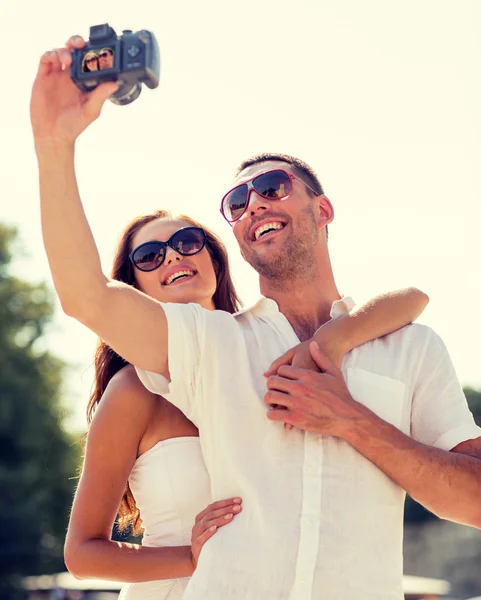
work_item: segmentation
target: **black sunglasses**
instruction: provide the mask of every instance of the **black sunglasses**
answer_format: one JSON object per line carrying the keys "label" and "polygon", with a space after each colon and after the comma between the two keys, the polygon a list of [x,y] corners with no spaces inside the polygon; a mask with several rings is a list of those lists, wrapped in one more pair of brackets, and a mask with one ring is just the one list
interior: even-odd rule
{"label": "black sunglasses", "polygon": [[153,271],[162,265],[166,256],[166,251],[168,246],[183,256],[194,255],[198,253],[204,248],[205,242],[205,234],[204,230],[198,227],[185,227],[175,232],[168,241],[164,242],[155,240],[147,242],[141,244],[130,253],[129,258],[134,267],[145,272]]}

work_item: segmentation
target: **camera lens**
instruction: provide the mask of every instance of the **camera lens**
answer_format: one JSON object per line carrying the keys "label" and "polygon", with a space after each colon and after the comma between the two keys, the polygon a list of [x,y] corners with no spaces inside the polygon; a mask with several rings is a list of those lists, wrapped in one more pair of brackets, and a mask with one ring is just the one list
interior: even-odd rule
{"label": "camera lens", "polygon": [[141,92],[141,84],[139,83],[133,85],[130,83],[121,85],[115,93],[110,96],[109,100],[115,104],[120,105],[126,105],[132,102],[137,99]]}

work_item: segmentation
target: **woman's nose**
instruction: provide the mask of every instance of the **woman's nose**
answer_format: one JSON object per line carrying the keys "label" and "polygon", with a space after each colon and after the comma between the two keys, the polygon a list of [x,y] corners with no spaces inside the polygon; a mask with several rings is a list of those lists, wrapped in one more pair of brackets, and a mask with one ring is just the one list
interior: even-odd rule
{"label": "woman's nose", "polygon": [[168,247],[166,251],[166,255],[165,262],[168,265],[176,262],[182,260],[182,256],[173,249],[174,248]]}

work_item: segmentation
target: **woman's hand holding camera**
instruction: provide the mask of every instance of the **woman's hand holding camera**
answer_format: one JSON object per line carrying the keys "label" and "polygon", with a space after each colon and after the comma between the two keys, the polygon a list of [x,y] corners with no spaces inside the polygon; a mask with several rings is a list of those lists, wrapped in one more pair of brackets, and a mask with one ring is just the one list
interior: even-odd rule
{"label": "woman's hand holding camera", "polygon": [[77,138],[100,114],[102,106],[107,99],[118,87],[116,83],[104,83],[88,94],[80,91],[70,78],[70,68],[72,60],[71,49],[84,47],[86,43],[80,36],[72,36],[64,48],[60,48],[44,53],[41,58],[36,78],[33,87],[31,101],[31,122],[36,145],[44,143],[49,144],[72,146]]}
{"label": "woman's hand holding camera", "polygon": [[207,540],[215,534],[218,528],[232,522],[234,516],[242,510],[242,501],[239,497],[213,502],[209,506],[196,516],[195,523],[192,532],[191,551],[194,568],[196,568],[201,549]]}

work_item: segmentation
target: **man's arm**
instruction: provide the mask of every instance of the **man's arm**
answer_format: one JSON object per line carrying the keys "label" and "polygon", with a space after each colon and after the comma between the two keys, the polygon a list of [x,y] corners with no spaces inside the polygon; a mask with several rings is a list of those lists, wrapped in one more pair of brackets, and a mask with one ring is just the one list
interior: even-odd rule
{"label": "man's arm", "polygon": [[[277,375],[269,378],[267,384],[269,390],[264,401],[270,406],[275,405],[281,407],[268,410],[268,418],[275,421],[282,421],[304,430],[342,438],[424,506],[440,517],[481,529],[481,437],[458,444],[450,452],[424,444],[406,435],[390,424],[384,421],[363,405],[353,399],[345,383],[341,371],[312,344],[312,356],[323,373],[318,373],[289,366],[281,366]],[[472,426],[473,433],[477,430]]]}
{"label": "man's arm", "polygon": [[439,517],[481,529],[481,437],[459,444],[451,452],[424,445],[403,433],[395,427],[381,419],[362,405],[357,405],[351,426],[347,427],[342,437],[359,452],[379,468],[413,498]]}
{"label": "man's arm", "polygon": [[74,147],[77,136],[99,116],[103,103],[116,88],[115,84],[104,84],[89,94],[82,93],[70,80],[71,46],[84,47],[83,39],[71,42],[69,47],[46,53],[41,59],[37,76],[33,87],[31,105],[31,117],[39,168],[42,227],[44,241],[56,289],[65,312],[83,323],[97,334],[118,353],[133,364],[168,376],[167,343],[167,321],[160,304],[130,286],[110,280],[103,274],[96,246],[81,203],[74,170]]}

